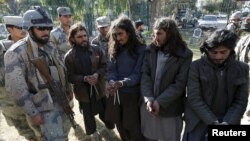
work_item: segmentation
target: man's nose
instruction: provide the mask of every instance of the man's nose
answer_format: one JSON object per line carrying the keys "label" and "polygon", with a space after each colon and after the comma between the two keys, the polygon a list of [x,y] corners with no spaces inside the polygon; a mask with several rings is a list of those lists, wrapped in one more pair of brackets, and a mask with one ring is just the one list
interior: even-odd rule
{"label": "man's nose", "polygon": [[118,37],[116,37],[118,41],[122,38],[118,35],[116,36]]}
{"label": "man's nose", "polygon": [[223,59],[223,55],[222,54],[218,54],[214,57],[217,59]]}

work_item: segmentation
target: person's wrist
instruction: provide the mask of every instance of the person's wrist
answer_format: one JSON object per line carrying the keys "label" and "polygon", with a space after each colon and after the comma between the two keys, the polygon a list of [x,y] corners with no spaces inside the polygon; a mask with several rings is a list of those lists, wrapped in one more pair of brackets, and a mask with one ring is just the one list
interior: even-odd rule
{"label": "person's wrist", "polygon": [[109,82],[108,83],[112,85],[114,84],[114,80],[109,80]]}
{"label": "person's wrist", "polygon": [[226,122],[221,122],[221,125],[230,125]]}
{"label": "person's wrist", "polygon": [[218,120],[214,121],[213,120],[212,125],[219,125],[220,124]]}
{"label": "person's wrist", "polygon": [[84,82],[87,82],[87,76],[84,76]]}
{"label": "person's wrist", "polygon": [[99,76],[99,74],[97,73],[92,74],[94,75],[94,77],[98,78]]}
{"label": "person's wrist", "polygon": [[122,87],[123,87],[123,81],[119,81],[121,85],[119,86]]}

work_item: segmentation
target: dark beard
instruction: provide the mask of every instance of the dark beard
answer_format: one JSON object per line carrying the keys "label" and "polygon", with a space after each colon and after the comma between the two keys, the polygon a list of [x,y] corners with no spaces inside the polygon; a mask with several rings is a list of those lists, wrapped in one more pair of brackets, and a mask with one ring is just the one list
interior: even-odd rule
{"label": "dark beard", "polygon": [[46,40],[38,38],[32,29],[30,31],[32,32],[29,32],[30,36],[33,40],[39,44],[44,45],[48,43],[49,39],[49,38]]}
{"label": "dark beard", "polygon": [[82,44],[75,43],[76,46],[83,48],[87,48],[89,45],[89,41],[86,45],[82,45]]}

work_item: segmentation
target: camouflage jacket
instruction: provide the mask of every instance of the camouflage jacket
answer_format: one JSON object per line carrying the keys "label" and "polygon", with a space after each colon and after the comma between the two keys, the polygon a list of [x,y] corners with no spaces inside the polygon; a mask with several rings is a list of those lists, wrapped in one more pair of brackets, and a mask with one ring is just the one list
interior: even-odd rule
{"label": "camouflage jacket", "polygon": [[240,32],[240,26],[237,25],[233,23],[229,23],[226,27],[226,29],[231,31],[237,34],[238,35],[240,35],[241,30]]}
{"label": "camouflage jacket", "polygon": [[241,38],[238,42],[236,48],[235,47],[236,56],[237,60],[247,63],[250,65],[249,58],[250,60],[250,54],[249,50],[250,46],[250,35],[245,35],[247,36],[241,37]]}
{"label": "camouflage jacket", "polygon": [[7,106],[14,105],[13,101],[11,101],[6,93],[6,91],[4,87],[5,85],[5,81],[4,76],[5,78],[4,65],[4,54],[7,50],[7,49],[15,42],[11,40],[10,36],[7,36],[9,37],[0,41],[0,103],[0,107],[4,106],[3,107]]}
{"label": "camouflage jacket", "polygon": [[91,45],[94,45],[100,47],[100,49],[104,52],[107,62],[109,60],[108,49],[108,39],[105,37],[101,36],[101,34],[100,34],[94,38],[91,42]]}
{"label": "camouflage jacket", "polygon": [[9,35],[8,38],[4,39],[0,41],[0,87],[4,87],[4,54],[7,50],[7,49],[15,42],[11,40]]}
{"label": "camouflage jacket", "polygon": [[59,26],[59,27],[56,28],[51,31],[51,37],[50,39],[53,44],[57,47],[58,47],[59,55],[60,53],[60,58],[63,59],[65,54],[70,48],[70,47],[68,43],[68,38],[67,40],[68,33],[66,31],[65,32],[63,28]]}
{"label": "camouflage jacket", "polygon": [[[7,51],[4,56],[5,70],[6,89],[11,99],[13,99],[16,105],[22,108],[24,112],[30,116],[34,116],[38,114],[43,111],[48,111],[54,108],[52,99],[49,91],[47,88],[39,89],[38,86],[45,83],[45,81],[41,75],[38,71],[30,61],[30,59],[39,57],[38,52],[38,45],[32,40],[30,36],[27,37],[19,41],[11,46]],[[57,74],[60,78],[60,80],[63,86],[66,85],[64,72],[65,68],[63,64],[59,59],[59,55],[56,48],[50,45],[50,42],[40,48],[50,56],[50,59],[54,61],[56,65]]]}
{"label": "camouflage jacket", "polygon": [[236,54],[236,58],[237,60],[247,63],[250,67],[250,51],[249,53],[250,45],[250,35],[247,35],[243,37],[239,40],[235,49]]}

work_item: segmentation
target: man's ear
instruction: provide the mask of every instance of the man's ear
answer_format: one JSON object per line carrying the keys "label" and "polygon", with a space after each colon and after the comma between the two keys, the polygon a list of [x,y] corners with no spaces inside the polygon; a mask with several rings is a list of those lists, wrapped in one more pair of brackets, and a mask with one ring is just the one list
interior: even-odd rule
{"label": "man's ear", "polygon": [[74,38],[69,38],[69,40],[71,43],[75,43],[75,42]]}
{"label": "man's ear", "polygon": [[6,27],[6,28],[9,34],[10,32],[11,34],[12,28],[11,27]]}

